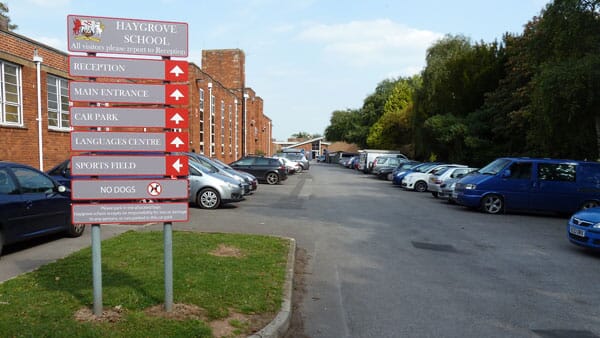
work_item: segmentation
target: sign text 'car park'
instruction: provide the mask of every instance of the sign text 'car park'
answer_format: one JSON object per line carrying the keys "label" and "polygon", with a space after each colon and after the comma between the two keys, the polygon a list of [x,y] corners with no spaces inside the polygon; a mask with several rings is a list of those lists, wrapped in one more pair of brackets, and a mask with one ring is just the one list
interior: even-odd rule
{"label": "sign text 'car park'", "polygon": [[188,128],[188,113],[186,109],[164,108],[160,109],[152,108],[109,108],[87,107],[71,107],[71,126],[76,127],[146,127],[177,128],[185,129]]}
{"label": "sign text 'car park'", "polygon": [[116,176],[120,175],[133,176],[155,175],[165,176],[187,176],[189,172],[188,159],[186,156],[137,156],[115,155],[79,155],[71,157],[71,174],[74,176]]}

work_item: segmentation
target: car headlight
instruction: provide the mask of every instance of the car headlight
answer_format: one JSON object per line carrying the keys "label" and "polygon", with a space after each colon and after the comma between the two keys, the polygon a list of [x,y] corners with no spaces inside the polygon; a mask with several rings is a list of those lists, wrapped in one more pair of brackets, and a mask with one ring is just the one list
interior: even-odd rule
{"label": "car headlight", "polygon": [[600,223],[596,223],[592,225],[591,228],[594,229],[600,229]]}
{"label": "car headlight", "polygon": [[467,190],[475,190],[476,188],[476,184],[466,184],[464,188]]}
{"label": "car headlight", "polygon": [[456,186],[456,182],[455,182],[450,185],[450,189],[453,189],[454,190]]}

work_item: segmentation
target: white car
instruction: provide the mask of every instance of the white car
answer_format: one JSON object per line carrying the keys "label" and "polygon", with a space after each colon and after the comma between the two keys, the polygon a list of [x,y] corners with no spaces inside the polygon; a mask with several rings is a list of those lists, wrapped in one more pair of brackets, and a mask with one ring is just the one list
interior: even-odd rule
{"label": "white car", "polygon": [[449,167],[468,167],[464,165],[454,164],[441,164],[429,168],[422,172],[420,171],[416,171],[408,174],[402,179],[401,186],[402,188],[419,192],[424,192],[428,190],[428,186],[429,176],[433,174],[442,169]]}
{"label": "white car", "polygon": [[461,177],[473,171],[477,170],[477,168],[463,167],[446,167],[429,176],[428,185],[427,190],[431,192],[433,196],[437,198],[442,192],[442,184],[448,180]]}

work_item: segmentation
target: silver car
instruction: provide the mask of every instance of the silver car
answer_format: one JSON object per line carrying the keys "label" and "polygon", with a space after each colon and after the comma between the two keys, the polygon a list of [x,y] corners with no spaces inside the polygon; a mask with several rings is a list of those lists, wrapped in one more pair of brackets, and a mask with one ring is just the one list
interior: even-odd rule
{"label": "silver car", "polygon": [[194,161],[189,161],[189,201],[203,209],[215,209],[224,204],[228,203],[241,201],[243,198],[243,188],[241,183],[231,178],[220,174],[205,167]]}
{"label": "silver car", "polygon": [[249,194],[251,190],[251,183],[247,182],[244,176],[234,171],[229,171],[225,169],[218,163],[217,163],[212,159],[202,154],[194,153],[184,153],[192,161],[196,162],[210,171],[217,172],[222,175],[233,179],[242,184],[243,190],[243,195]]}

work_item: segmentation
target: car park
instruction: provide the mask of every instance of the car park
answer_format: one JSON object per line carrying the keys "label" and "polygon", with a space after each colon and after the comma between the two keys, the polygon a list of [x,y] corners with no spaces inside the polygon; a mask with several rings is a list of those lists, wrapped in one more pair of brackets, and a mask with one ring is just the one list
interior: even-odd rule
{"label": "car park", "polygon": [[0,161],[0,255],[4,245],[18,242],[41,236],[57,233],[64,233],[71,237],[77,237],[82,235],[85,229],[85,224],[71,224],[71,191],[65,186],[56,181],[46,174],[32,167],[22,164],[11,162]]}
{"label": "car park", "polygon": [[571,216],[567,224],[567,236],[570,242],[576,245],[584,247],[589,249],[600,250],[600,207],[595,207],[582,210],[577,212]]}
{"label": "car park", "polygon": [[578,210],[600,206],[600,163],[594,162],[552,159],[505,157],[496,159],[481,169],[471,175],[465,176],[456,184],[457,202],[464,206],[472,208],[479,208],[486,213],[495,214],[511,210],[546,212],[573,213]]}
{"label": "car park", "polygon": [[256,177],[261,182],[265,182],[270,185],[272,185],[280,183],[287,179],[286,167],[277,158],[258,156],[247,156],[228,164],[234,169],[248,172]]}
{"label": "car park", "polygon": [[243,200],[243,188],[241,183],[230,177],[222,175],[218,171],[210,169],[194,161],[189,161],[189,202],[203,209],[215,209],[225,204]]}

